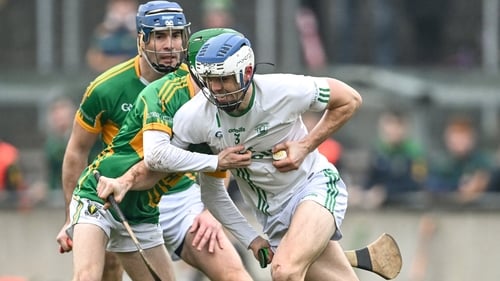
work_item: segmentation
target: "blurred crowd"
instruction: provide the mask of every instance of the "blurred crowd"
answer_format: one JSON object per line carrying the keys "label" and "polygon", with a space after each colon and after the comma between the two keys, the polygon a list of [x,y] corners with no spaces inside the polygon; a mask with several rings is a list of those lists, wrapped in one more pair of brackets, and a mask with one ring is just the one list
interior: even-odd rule
{"label": "blurred crowd", "polygon": [[[308,47],[303,49],[304,61],[313,69],[320,69],[328,63],[353,63],[387,65],[448,65],[464,67],[478,66],[481,62],[483,22],[481,1],[477,2],[462,0],[423,0],[419,1],[405,0],[374,0],[370,1],[348,0],[297,0],[301,7],[295,15],[300,38],[307,41]],[[134,21],[128,21],[131,9],[124,3],[117,4],[105,3],[121,1],[82,1],[78,7],[85,17],[81,18],[82,24],[76,31],[84,50],[89,44],[93,47],[88,54],[92,66],[103,67],[95,62],[95,58],[107,59],[106,55],[101,57],[99,48],[106,53],[118,56],[125,56],[135,51],[135,40],[127,36],[133,29]],[[193,20],[193,27],[198,28],[215,24],[236,27],[251,38],[261,31],[255,30],[256,2],[239,0],[217,0],[215,1],[183,1],[183,5]],[[37,31],[31,27],[36,23],[35,17],[27,17],[25,25],[18,27],[22,36],[16,36],[0,44],[2,62],[15,68],[36,63],[37,56],[33,47],[30,51],[27,46],[34,46],[37,42]],[[2,0],[0,4],[0,20],[5,32],[26,9],[35,12],[37,1],[24,1]],[[102,14],[101,10],[107,5],[115,5],[120,7],[107,13],[92,37],[88,36]],[[64,7],[54,7],[53,18],[56,24],[64,14]],[[52,36],[55,45],[67,34],[54,30]],[[66,46],[52,49],[55,58],[59,57]],[[276,38],[281,38],[281,24],[276,20],[277,30]],[[60,59],[54,59],[54,64],[60,63]],[[121,2],[146,2],[137,0]],[[278,41],[277,49],[283,48]],[[56,1],[53,5],[63,5]],[[117,29],[116,33],[109,32]]]}
{"label": "blurred crowd", "polygon": [[[479,63],[479,42],[475,39],[467,40],[470,30],[465,29],[455,32],[451,32],[454,19],[451,13],[456,12],[454,16],[458,15],[457,8],[462,5],[459,1],[439,0],[404,1],[390,0],[375,0],[371,1],[345,0],[324,1],[318,0],[300,0],[300,7],[296,14],[296,21],[302,45],[304,63],[312,70],[320,70],[332,63],[349,64],[369,64],[381,66],[407,65],[418,66],[450,66],[464,68],[475,66]],[[471,26],[477,26],[477,22],[471,16],[466,18]]]}
{"label": "blurred crowd", "polygon": [[477,126],[471,117],[465,114],[450,115],[441,129],[441,145],[439,150],[431,153],[413,137],[409,116],[403,112],[391,109],[381,113],[376,125],[379,130],[369,154],[366,175],[360,185],[353,187],[352,205],[364,208],[398,207],[423,209],[444,207],[490,207],[495,205],[496,193],[498,189],[497,175],[499,166],[495,157],[480,145],[480,136],[476,130]]}
{"label": "blurred crowd", "polygon": [[[477,139],[481,137],[475,129],[477,125],[468,116],[450,117],[449,123],[442,129],[442,152],[429,155],[424,147],[413,139],[407,116],[401,112],[389,109],[381,114],[377,124],[380,135],[374,137],[374,143],[367,161],[365,175],[360,179],[353,179],[351,190],[351,206],[366,208],[375,208],[394,205],[405,206],[424,206],[433,202],[473,205],[488,201],[485,194],[500,191],[500,156],[496,157],[482,150]],[[62,205],[60,190],[61,183],[60,172],[65,147],[71,128],[72,117],[78,105],[73,100],[74,94],[67,97],[57,97],[48,102],[45,143],[44,147],[47,172],[44,180],[28,183],[24,181],[15,143],[3,142],[1,147],[0,180],[0,206],[31,206],[41,205],[58,206]],[[96,73],[136,55],[137,49],[134,18],[138,0],[108,0],[103,20],[95,28],[86,53],[87,66]],[[443,16],[440,12],[446,11],[447,0],[433,1],[407,1],[397,4],[404,6],[412,25],[418,61],[437,60],[440,50],[439,43],[442,38]],[[329,63],[330,52],[324,33],[325,19],[322,1],[302,0],[295,16],[297,31],[300,37],[305,65],[311,70],[323,69]],[[390,65],[394,63],[398,55],[394,34],[396,27],[395,1],[387,0],[370,1],[371,12],[369,18],[372,22],[374,48],[373,64]],[[336,56],[347,62],[355,62],[355,46],[359,45],[354,38],[360,3],[354,0],[344,1],[335,1],[337,27],[340,38]],[[235,3],[230,0],[204,0],[202,4],[203,14],[202,21],[203,27],[232,27],[241,30],[240,23],[234,16]],[[341,167],[343,150],[340,141],[332,139],[319,149],[334,163]],[[315,122],[316,115],[308,114],[303,117],[306,124]]]}
{"label": "blurred crowd", "polygon": [[[333,138],[329,139],[318,148],[330,162],[335,164],[350,183],[350,206],[354,208],[374,209],[390,207],[415,209],[467,207],[474,208],[495,208],[500,192],[500,152],[493,153],[480,145],[480,137],[476,129],[478,125],[467,114],[450,116],[442,129],[442,144],[440,150],[429,153],[427,149],[415,139],[409,118],[405,112],[389,109],[381,113],[373,126],[377,127],[378,135],[373,136],[373,146],[358,149],[367,151],[363,160],[364,174],[350,172],[349,165],[344,165],[350,151],[344,149],[342,142]],[[65,97],[57,97],[52,100],[47,113],[47,132],[44,145],[46,180],[27,184],[23,178],[22,164],[19,160],[19,150],[12,144],[5,141],[0,141],[0,207],[17,207],[24,209],[35,206],[62,207],[61,169],[63,156],[71,129],[73,116],[77,106],[72,99]],[[302,116],[306,127],[310,128],[317,122],[319,117],[317,113],[307,112]]]}
{"label": "blurred crowd", "polygon": [[[334,136],[323,143],[318,149],[331,162],[337,166],[348,184],[350,208],[368,209],[403,208],[423,211],[419,233],[421,253],[415,257],[411,272],[412,280],[422,280],[421,273],[426,271],[425,245],[435,230],[436,222],[432,214],[432,210],[445,208],[458,209],[479,209],[498,208],[500,200],[500,150],[492,152],[482,147],[477,121],[467,114],[449,115],[440,131],[441,145],[437,152],[430,149],[416,139],[408,112],[392,108],[385,108],[371,125],[377,128],[377,135],[373,136],[371,147],[356,148],[367,151],[366,157],[356,161],[364,161],[362,174],[349,171],[349,150],[345,149],[345,144]],[[20,155],[21,151],[16,145],[0,137],[0,208],[24,211],[40,207],[53,207],[62,208],[64,204],[61,179],[62,160],[71,131],[73,118],[78,106],[74,93],[53,97],[47,103],[43,149],[45,173],[42,178],[30,182],[26,180]],[[335,17],[325,18],[324,1],[316,0],[302,0],[294,18],[300,41],[304,65],[311,71],[320,71],[332,63],[359,63],[359,46],[363,45],[356,36],[357,23],[363,2],[354,0],[335,0]],[[135,0],[108,0],[107,10],[101,23],[96,26],[85,55],[88,68],[96,74],[137,54],[135,14],[139,2]],[[409,1],[398,3],[404,7],[415,44],[413,51],[415,64],[446,62],[467,66],[476,63],[475,53],[467,48],[459,48],[450,58],[443,54],[444,18],[449,0],[431,0]],[[370,0],[370,41],[374,44],[368,61],[381,66],[390,66],[395,64],[401,56],[395,34],[398,29],[395,1],[387,0]],[[234,15],[235,3],[230,0],[206,0],[202,2],[203,16],[201,20],[203,27],[232,27],[245,33],[245,28]],[[337,44],[332,49],[325,28],[333,18],[335,22]],[[320,119],[318,113],[307,112],[303,116],[305,127],[310,128]],[[229,189],[233,198],[239,198],[235,186]],[[96,146],[94,156],[100,148]]]}

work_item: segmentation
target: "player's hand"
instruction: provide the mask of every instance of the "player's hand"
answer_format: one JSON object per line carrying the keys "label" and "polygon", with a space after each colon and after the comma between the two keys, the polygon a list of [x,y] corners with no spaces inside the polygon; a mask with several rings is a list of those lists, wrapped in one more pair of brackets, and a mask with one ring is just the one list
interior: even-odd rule
{"label": "player's hand", "polygon": [[69,222],[66,222],[63,226],[59,232],[56,237],[56,241],[58,242],[59,246],[59,251],[62,255],[62,253],[70,252],[72,249],[72,242],[71,238],[67,235],[66,230],[68,228],[69,224]]}
{"label": "player's hand", "polygon": [[245,149],[244,145],[237,145],[239,146],[229,147],[225,149],[218,154],[218,165],[217,170],[225,170],[233,168],[243,168],[248,167],[251,163],[251,155],[252,155],[251,151]]}
{"label": "player's hand", "polygon": [[[117,203],[120,203],[129,189],[131,185],[126,182],[121,181],[120,178],[109,178],[104,176],[100,176],[97,186],[97,193],[99,197],[106,200],[112,193]],[[110,203],[106,202],[103,209],[106,209],[110,207]]]}
{"label": "player's hand", "polygon": [[204,250],[202,249],[208,244],[208,253],[214,253],[217,245],[219,249],[224,249],[224,233],[221,225],[212,215],[208,210],[205,210],[197,216],[188,232],[195,234],[191,245],[199,251]]}
{"label": "player's hand", "polygon": [[264,266],[263,265],[271,264],[274,254],[268,241],[259,235],[257,238],[256,238],[250,243],[249,248],[253,253],[254,257],[261,263],[259,252],[262,249],[267,249],[267,261],[264,261],[264,264],[261,264],[262,269]]}
{"label": "player's hand", "polygon": [[281,172],[286,172],[298,169],[302,163],[309,152],[308,148],[300,142],[292,141],[277,144],[272,150],[273,153],[284,150],[286,151],[287,157],[283,159],[277,161],[273,161],[273,166]]}

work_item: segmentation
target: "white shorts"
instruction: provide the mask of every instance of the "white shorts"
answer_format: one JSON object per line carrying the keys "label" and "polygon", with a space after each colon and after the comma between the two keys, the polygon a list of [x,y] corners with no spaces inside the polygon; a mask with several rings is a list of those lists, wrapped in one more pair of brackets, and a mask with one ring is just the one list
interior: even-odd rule
{"label": "white shorts", "polygon": [[[107,250],[111,252],[132,252],[137,251],[137,247],[121,222],[114,219],[109,210],[102,209],[102,204],[88,199],[73,197],[70,206],[70,214],[71,222],[70,226],[67,230],[68,236],[73,237],[74,224],[82,223],[93,224],[101,228],[109,238],[107,246]],[[159,224],[146,224],[131,225],[130,226],[140,244],[143,249],[147,249],[164,244],[163,240],[161,228]]]}
{"label": "white shorts", "polygon": [[[332,171],[329,176],[333,176],[335,180],[332,183],[332,177],[325,176],[323,172],[318,172],[314,173],[299,192],[293,195],[289,201],[283,203],[283,209],[275,215],[270,216],[266,216],[259,212],[257,214],[257,218],[262,225],[264,233],[267,235],[272,248],[275,250],[288,229],[290,225],[292,217],[298,205],[302,202],[308,200],[314,201],[329,210],[335,218],[336,230],[330,240],[339,240],[343,237],[340,229],[347,207],[347,192],[346,185],[337,173],[333,173],[332,169],[327,171]],[[332,197],[327,195],[336,193],[334,202],[326,199]]]}
{"label": "white shorts", "polygon": [[159,203],[160,215],[160,224],[163,231],[163,238],[167,249],[171,255],[172,260],[179,260],[184,240],[189,229],[193,223],[194,219],[204,210],[204,205],[201,200],[200,186],[194,183],[191,187],[184,191],[163,195]]}

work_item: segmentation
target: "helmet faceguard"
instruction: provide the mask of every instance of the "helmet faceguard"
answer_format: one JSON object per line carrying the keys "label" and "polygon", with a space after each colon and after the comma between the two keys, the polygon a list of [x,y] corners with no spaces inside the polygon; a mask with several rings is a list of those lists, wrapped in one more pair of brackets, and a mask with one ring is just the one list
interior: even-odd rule
{"label": "helmet faceguard", "polygon": [[[190,34],[190,24],[186,20],[183,10],[178,3],[166,1],[151,1],[139,6],[138,12],[136,18],[136,24],[138,35],[138,44],[139,54],[144,57],[150,66],[156,71],[160,73],[168,73],[174,71],[180,66],[186,55],[188,38]],[[182,44],[181,49],[175,50],[172,45],[167,51],[158,51],[157,46],[157,41],[155,33],[159,34],[166,31],[172,42],[174,37],[181,36]],[[177,56],[177,63],[174,65],[166,65],[161,63],[162,56],[171,56],[173,55]],[[146,45],[152,45],[154,49],[148,49]]]}
{"label": "helmet faceguard", "polygon": [[[207,41],[201,48],[196,57],[195,74],[195,78],[200,85],[205,96],[208,100],[222,110],[229,112],[236,110],[244,99],[248,88],[252,81],[255,70],[254,63],[254,55],[249,40],[240,34],[235,34],[225,33],[217,36]],[[245,82],[245,75],[251,70],[251,77]],[[230,90],[225,89],[228,85]],[[231,84],[235,85],[234,88]]]}
{"label": "helmet faceguard", "polygon": [[191,76],[195,82],[196,82],[200,89],[203,89],[203,85],[200,84],[201,78],[196,72],[195,68],[196,62],[196,56],[203,45],[206,42],[210,39],[218,35],[226,33],[242,34],[230,28],[210,28],[208,29],[204,29],[196,32],[191,35],[188,43],[187,60],[188,65]]}

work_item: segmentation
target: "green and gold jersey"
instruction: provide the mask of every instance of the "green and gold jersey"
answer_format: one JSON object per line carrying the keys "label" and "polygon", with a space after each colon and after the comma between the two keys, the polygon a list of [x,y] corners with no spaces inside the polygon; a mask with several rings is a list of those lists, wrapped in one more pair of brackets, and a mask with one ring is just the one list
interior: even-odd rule
{"label": "green and gold jersey", "polygon": [[[136,163],[143,159],[143,130],[150,129],[164,131],[172,135],[172,123],[173,117],[177,110],[194,95],[194,89],[187,71],[182,68],[159,79],[149,85],[140,93],[123,123],[118,133],[113,139],[108,147],[102,151],[98,157],[92,162],[82,174],[74,193],[77,196],[101,202],[103,201],[97,196],[96,187],[96,182],[92,175],[93,171],[97,170],[103,175],[109,177],[117,177],[123,174]],[[193,173],[173,173],[162,179],[151,189],[144,191],[129,191],[120,205],[121,209],[131,224],[144,223],[157,223],[159,215],[157,206],[162,195],[168,192],[175,192],[187,189],[193,185],[196,179]]]}
{"label": "green and gold jersey", "polygon": [[87,131],[93,133],[102,133],[102,139],[104,143],[104,147],[110,144],[112,139],[118,132],[127,113],[131,110],[132,106],[140,92],[145,88],[146,83],[140,80],[139,62],[139,58],[136,57],[107,70],[90,83],[84,95],[79,108],[76,114],[76,121]]}

